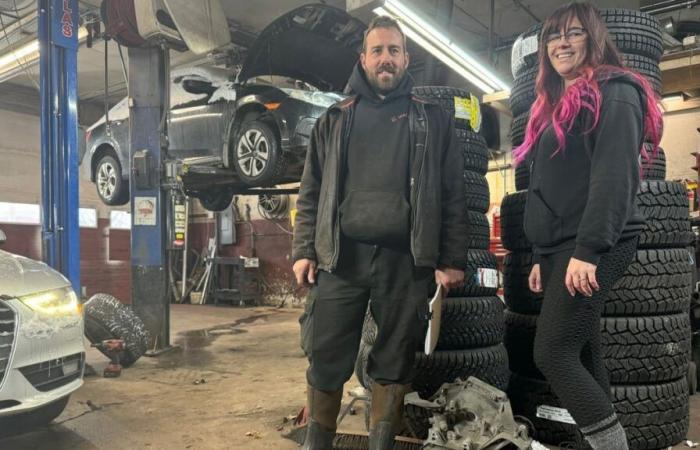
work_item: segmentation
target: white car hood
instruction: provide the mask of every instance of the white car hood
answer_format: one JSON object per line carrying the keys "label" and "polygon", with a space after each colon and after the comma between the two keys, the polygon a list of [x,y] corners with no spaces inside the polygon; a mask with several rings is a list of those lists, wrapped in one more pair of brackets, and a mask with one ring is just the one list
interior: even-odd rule
{"label": "white car hood", "polygon": [[0,296],[17,297],[54,289],[70,285],[68,280],[59,273],[51,269],[44,263],[3,251],[0,250]]}

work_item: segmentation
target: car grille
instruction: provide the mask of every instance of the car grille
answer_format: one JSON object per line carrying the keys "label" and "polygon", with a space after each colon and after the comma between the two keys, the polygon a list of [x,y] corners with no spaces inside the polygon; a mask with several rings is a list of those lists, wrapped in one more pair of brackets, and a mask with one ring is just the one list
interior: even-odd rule
{"label": "car grille", "polygon": [[81,377],[83,372],[85,357],[84,353],[76,354],[20,368],[21,372],[25,377],[38,391],[47,392],[56,389],[69,383]]}
{"label": "car grille", "polygon": [[15,336],[15,313],[4,301],[0,300],[0,385],[2,385],[5,375],[8,369]]}

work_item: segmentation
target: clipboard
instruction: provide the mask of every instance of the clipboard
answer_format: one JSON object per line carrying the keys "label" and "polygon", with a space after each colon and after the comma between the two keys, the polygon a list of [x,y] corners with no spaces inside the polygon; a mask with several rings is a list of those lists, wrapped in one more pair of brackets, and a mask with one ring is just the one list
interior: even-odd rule
{"label": "clipboard", "polygon": [[429,321],[424,344],[424,351],[426,355],[430,355],[435,350],[439,337],[441,320],[442,304],[445,294],[444,287],[440,284],[438,284],[436,291],[429,303]]}

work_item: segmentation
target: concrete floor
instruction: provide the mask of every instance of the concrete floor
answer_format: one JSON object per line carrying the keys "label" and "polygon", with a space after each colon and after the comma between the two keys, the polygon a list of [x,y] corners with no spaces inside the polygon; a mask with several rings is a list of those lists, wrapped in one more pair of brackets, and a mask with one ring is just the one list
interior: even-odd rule
{"label": "concrete floor", "polygon": [[[298,309],[240,308],[177,305],[172,308],[172,341],[180,348],[156,358],[142,358],[118,379],[86,377],[85,385],[73,395],[67,409],[50,427],[0,441],[1,450],[168,449],[197,449],[296,450],[298,445],[279,436],[284,418],[296,413],[304,403],[306,361],[298,345]],[[700,395],[691,398],[691,440],[700,442]],[[363,413],[360,405],[357,415],[348,417],[340,430],[361,431]],[[100,374],[107,360],[92,348],[88,354],[88,361]],[[358,385],[354,379],[345,387],[349,389]],[[688,448],[681,444],[673,449]]]}

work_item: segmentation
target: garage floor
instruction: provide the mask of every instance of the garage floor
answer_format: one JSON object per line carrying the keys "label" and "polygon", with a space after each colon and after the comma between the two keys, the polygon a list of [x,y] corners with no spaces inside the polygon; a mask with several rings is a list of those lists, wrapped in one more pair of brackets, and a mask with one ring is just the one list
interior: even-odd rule
{"label": "garage floor", "polygon": [[[51,427],[28,434],[0,441],[0,449],[24,450],[151,449],[206,449],[293,450],[299,447],[291,441],[281,438],[279,430],[284,418],[297,412],[304,402],[306,361],[298,345],[298,309],[240,308],[177,305],[172,308],[173,342],[180,348],[156,358],[141,358],[133,368],[124,371],[119,379],[87,378],[84,387],[74,394],[66,410]],[[691,398],[691,422],[690,439],[700,442],[700,395]],[[356,415],[347,418],[340,430],[362,431],[362,406]],[[88,361],[100,374],[107,360],[92,348],[88,354]],[[354,379],[347,385],[348,389],[358,385]],[[681,444],[673,449],[688,448]]]}

